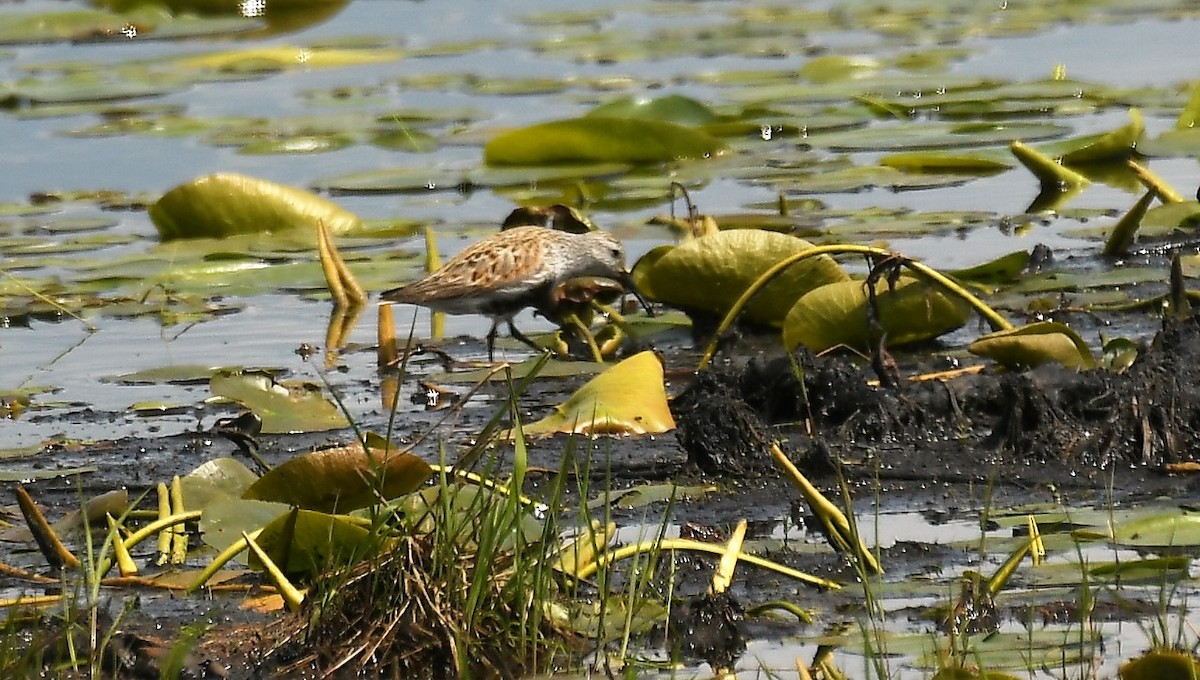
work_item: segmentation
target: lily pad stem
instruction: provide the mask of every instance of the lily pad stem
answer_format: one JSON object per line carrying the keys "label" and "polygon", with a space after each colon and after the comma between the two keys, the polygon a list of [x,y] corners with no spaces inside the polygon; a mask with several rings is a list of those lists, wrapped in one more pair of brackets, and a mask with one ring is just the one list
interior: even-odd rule
{"label": "lily pad stem", "polygon": [[796,263],[816,256],[842,254],[862,254],[879,257],[899,257],[904,265],[922,278],[934,283],[963,300],[985,319],[994,330],[1009,330],[1014,326],[988,305],[947,276],[915,260],[877,247],[849,244],[834,244],[822,246],[817,246],[785,258],[768,269],[745,290],[723,318],[699,363],[698,370],[703,370],[711,363],[719,341],[729,329],[751,299],[767,284],[786,269]]}

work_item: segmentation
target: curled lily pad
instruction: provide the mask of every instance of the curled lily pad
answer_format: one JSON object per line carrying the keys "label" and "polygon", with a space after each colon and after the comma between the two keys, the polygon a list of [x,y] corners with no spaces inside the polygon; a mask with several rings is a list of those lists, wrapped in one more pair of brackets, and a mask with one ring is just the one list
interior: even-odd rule
{"label": "curled lily pad", "polygon": [[1192,201],[1177,202],[1156,206],[1147,210],[1141,221],[1141,233],[1166,234],[1177,229],[1191,231],[1200,226],[1200,202]]}
{"label": "curled lily pad", "polygon": [[1133,155],[1145,130],[1143,117],[1138,109],[1130,109],[1130,122],[1124,126],[1102,134],[1075,140],[1075,147],[1061,153],[1061,160],[1064,164],[1075,165],[1118,161],[1122,161]]}
{"label": "curled lily pad", "polygon": [[653,352],[644,351],[621,362],[589,381],[562,404],[557,406],[552,414],[524,428],[526,434],[578,433],[587,434],[648,434],[666,432],[676,427],[668,406],[664,387],[662,363]]}
{"label": "curled lily pad", "polygon": [[1064,166],[1042,152],[1019,141],[1013,141],[1010,145],[1010,149],[1015,157],[1038,178],[1043,187],[1052,187],[1058,189],[1065,189],[1085,186],[1091,182],[1084,176],[1079,173]]}
{"label": "curled lily pad", "polygon": [[970,307],[963,301],[947,294],[939,287],[917,279],[901,278],[891,289],[886,281],[878,281],[875,288],[878,313],[878,329],[873,331],[870,321],[869,297],[864,281],[844,281],[819,287],[802,296],[789,312],[783,326],[783,341],[789,351],[802,344],[816,353],[833,347],[844,346],[866,351],[877,340],[879,331],[885,332],[888,345],[900,345],[929,340],[964,325],[970,316]]}
{"label": "curled lily pad", "polygon": [[[772,266],[787,257],[814,248],[808,241],[782,234],[758,229],[740,229],[721,232],[686,242],[679,246],[662,246],[647,253],[633,268],[633,277],[639,291],[648,298],[684,309],[723,315],[749,286]],[[767,285],[747,305],[745,315],[746,320],[766,325],[780,326],[797,300],[807,292],[825,284],[845,281],[850,278],[833,259],[827,256],[820,256],[795,263]]]}
{"label": "curled lily pad", "polygon": [[1104,343],[1100,367],[1115,373],[1122,373],[1135,363],[1140,351],[1138,344],[1126,338],[1115,338]]}
{"label": "curled lily pad", "polygon": [[1039,322],[1017,328],[995,332],[978,338],[968,346],[968,350],[977,355],[992,359],[1007,367],[1032,367],[1051,362],[1059,363],[1069,368],[1091,369],[1096,367],[1095,358],[1087,345],[1074,330],[1064,324],[1053,322]]}
{"label": "curled lily pad", "polygon": [[314,230],[318,221],[323,221],[334,234],[360,227],[359,217],[330,201],[304,190],[238,174],[220,173],[199,178],[171,189],[149,208],[149,215],[163,239],[207,237],[219,238],[237,234],[283,231],[300,228]]}
{"label": "curled lily pad", "polygon": [[595,116],[546,122],[500,134],[487,143],[484,150],[485,162],[490,165],[547,165],[567,163],[600,162],[652,163],[711,157],[726,151],[725,143],[699,130],[663,121]]}
{"label": "curled lily pad", "polygon": [[210,389],[216,395],[237,401],[255,412],[263,421],[263,433],[302,432],[318,432],[346,427],[348,422],[344,414],[329,400],[324,397],[319,386],[309,383],[279,383],[270,374],[248,371],[217,371],[210,379]]}
{"label": "curled lily pad", "polygon": [[243,498],[274,501],[321,512],[347,512],[372,505],[380,499],[394,498],[417,490],[433,473],[427,462],[412,454],[373,448],[365,450],[360,446],[352,445],[320,450],[294,458],[270,470],[244,492]]}

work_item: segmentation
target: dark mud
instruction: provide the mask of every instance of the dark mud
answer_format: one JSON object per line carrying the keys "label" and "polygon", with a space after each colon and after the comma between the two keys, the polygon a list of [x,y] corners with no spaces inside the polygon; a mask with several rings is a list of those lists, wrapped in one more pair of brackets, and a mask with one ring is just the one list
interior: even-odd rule
{"label": "dark mud", "polygon": [[[1076,372],[1048,366],[1022,372],[985,371],[944,380],[902,381],[891,389],[871,385],[876,376],[870,362],[848,356],[777,356],[751,352],[752,359],[730,360],[697,376],[687,370],[696,360],[690,351],[667,357],[678,431],[658,438],[601,438],[576,444],[593,492],[651,482],[716,483],[721,492],[676,503],[673,522],[718,541],[740,518],[750,521],[749,539],[769,541],[781,521],[803,524],[808,511],[771,463],[766,448],[777,440],[811,480],[836,499],[843,479],[860,509],[920,511],[930,524],[975,515],[985,504],[1000,508],[1055,499],[1078,506],[1130,503],[1149,498],[1200,499],[1200,477],[1167,472],[1167,465],[1191,461],[1200,449],[1200,327],[1195,319],[1167,322],[1126,373]],[[261,623],[279,618],[237,611],[235,598],[178,600],[138,590],[140,607],[125,615],[118,640],[133,640],[122,648],[149,677],[156,677],[155,645],[136,641],[177,639],[180,629],[201,619],[209,623],[186,667],[209,677],[260,677],[296,661],[263,654],[280,644]],[[83,479],[83,491],[71,477],[32,482],[26,487],[52,516],[78,507],[79,499],[126,485],[134,496],[217,455],[234,455],[235,446],[199,428],[196,432],[149,440],[123,440],[64,446],[40,457],[48,465],[99,464],[99,471]],[[708,608],[702,596],[714,560],[679,554],[677,595],[700,604],[691,608],[722,624],[711,629],[726,648],[706,650],[699,639],[687,641],[685,657],[699,659],[739,654],[745,638],[794,633],[796,621],[741,619],[741,603],[790,598],[802,605],[847,612],[861,606],[860,595],[812,591],[755,569],[740,568],[731,602]],[[959,549],[934,542],[899,541],[881,551],[890,578],[941,571],[966,560]],[[844,559],[827,550],[793,550],[782,544],[770,557],[819,576],[850,582],[856,578]],[[535,495],[561,470],[565,438],[532,441],[529,493]],[[273,464],[330,440],[328,435],[265,437],[261,452]],[[539,381],[520,401],[527,417],[536,417],[575,386]],[[464,443],[482,428],[494,409],[468,406],[446,438],[451,445]],[[38,571],[38,558],[29,545],[7,545],[5,561]],[[434,415],[416,415],[399,428],[396,439],[412,441],[432,426]],[[617,522],[642,523],[646,511],[613,509]],[[1051,602],[1039,604],[1039,615],[1051,620],[1071,605]],[[19,578],[2,576],[0,588],[12,592],[31,586]],[[503,404],[503,387],[488,387],[492,404]],[[923,370],[900,357],[901,376]],[[114,603],[134,592],[111,591]],[[384,423],[367,423],[367,429],[383,429]]]}

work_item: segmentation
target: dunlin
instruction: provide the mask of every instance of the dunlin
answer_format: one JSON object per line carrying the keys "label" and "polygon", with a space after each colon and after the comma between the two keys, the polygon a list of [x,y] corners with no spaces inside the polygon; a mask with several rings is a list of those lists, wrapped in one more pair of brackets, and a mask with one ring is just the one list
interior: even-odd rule
{"label": "dunlin", "polygon": [[533,307],[549,316],[553,314],[553,291],[564,281],[578,277],[594,276],[612,279],[631,289],[632,284],[625,266],[624,248],[620,241],[610,234],[600,231],[575,234],[544,227],[522,226],[503,231],[470,246],[427,277],[410,285],[387,291],[381,297],[386,301],[415,304],[451,314],[479,314],[491,317],[493,324],[486,338],[489,361],[494,357],[494,344],[500,322],[504,320],[512,337],[540,351],[540,347],[518,330],[513,323],[513,317],[526,307]]}

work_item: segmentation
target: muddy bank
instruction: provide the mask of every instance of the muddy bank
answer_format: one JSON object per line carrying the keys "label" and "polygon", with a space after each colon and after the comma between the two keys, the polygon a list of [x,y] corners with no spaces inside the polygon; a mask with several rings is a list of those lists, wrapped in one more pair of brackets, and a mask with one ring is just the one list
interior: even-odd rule
{"label": "muddy bank", "polygon": [[[698,376],[688,372],[696,358],[691,350],[667,354],[678,431],[654,438],[601,438],[577,442],[575,459],[593,494],[653,482],[718,485],[719,492],[677,501],[673,517],[683,531],[718,541],[740,519],[750,520],[750,537],[771,543],[780,521],[804,524],[808,510],[770,462],[766,446],[778,440],[803,471],[834,499],[844,477],[860,512],[904,510],[918,511],[931,524],[975,515],[985,504],[996,508],[1059,499],[1077,506],[1118,504],[1162,496],[1195,498],[1200,485],[1189,473],[1167,473],[1166,465],[1189,462],[1200,441],[1200,361],[1200,326],[1194,320],[1168,323],[1125,373],[1075,372],[1049,366],[1022,372],[984,371],[943,380],[907,381],[922,368],[900,355],[900,381],[887,389],[872,383],[880,378],[870,362],[846,356],[775,356],[750,344],[738,347],[738,357]],[[199,616],[213,622],[193,654],[190,666],[209,677],[261,677],[303,655],[293,645],[284,657],[268,654],[285,636],[296,636],[295,622],[262,627],[280,616],[238,611],[236,598],[178,600],[141,591],[143,606],[124,616],[121,651],[154,676],[153,654]],[[41,456],[47,466],[96,465],[97,472],[81,477],[84,498],[126,485],[134,496],[217,455],[235,455],[236,447],[206,431],[198,431],[150,440],[132,439],[57,447]],[[775,599],[780,591],[803,606],[856,608],[858,595],[812,591],[751,568],[741,571],[734,591],[741,603]],[[958,550],[941,544],[900,541],[881,551],[891,579],[943,570],[968,559]],[[793,550],[776,544],[771,558],[816,575],[851,583],[856,577],[843,558],[824,549]],[[528,493],[538,497],[562,471],[565,437],[531,441]],[[26,486],[54,515],[78,507],[80,494],[75,477],[37,481]],[[264,437],[261,451],[272,465],[332,440],[328,434]],[[714,560],[679,553],[677,595],[692,598],[703,592]],[[576,384],[541,380],[520,400],[525,414],[535,418]],[[468,406],[444,437],[451,449],[475,436],[494,410]],[[737,619],[750,638],[792,634],[796,622]],[[397,431],[397,441],[413,441],[430,428],[435,416],[415,414]],[[17,563],[37,571],[37,557],[30,546],[8,546]],[[619,524],[645,522],[645,509],[612,509]],[[484,403],[502,404],[504,387],[488,387]],[[20,578],[2,577],[0,588],[29,587]],[[424,442],[418,450],[432,458],[437,443]],[[363,423],[369,429],[384,429],[382,421]],[[128,593],[113,590],[114,603]]]}

